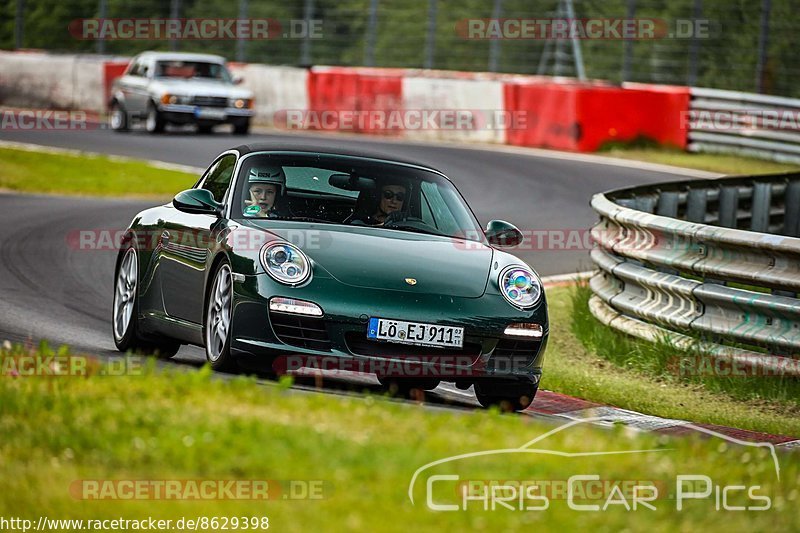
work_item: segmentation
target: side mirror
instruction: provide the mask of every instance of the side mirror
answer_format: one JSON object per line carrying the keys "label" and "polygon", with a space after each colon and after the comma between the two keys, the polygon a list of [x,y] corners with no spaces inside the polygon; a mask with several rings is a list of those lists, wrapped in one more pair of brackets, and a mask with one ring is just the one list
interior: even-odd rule
{"label": "side mirror", "polygon": [[500,247],[506,247],[510,248],[520,245],[524,239],[523,235],[517,227],[508,222],[500,220],[492,220],[487,225],[485,234],[490,244]]}
{"label": "side mirror", "polygon": [[222,212],[222,205],[215,200],[211,192],[205,189],[190,189],[181,192],[176,195],[173,200],[174,207],[180,211],[192,214],[205,214],[219,217]]}
{"label": "side mirror", "polygon": [[234,85],[239,85],[243,83],[244,82],[244,78],[240,76],[237,75],[232,77],[232,82]]}

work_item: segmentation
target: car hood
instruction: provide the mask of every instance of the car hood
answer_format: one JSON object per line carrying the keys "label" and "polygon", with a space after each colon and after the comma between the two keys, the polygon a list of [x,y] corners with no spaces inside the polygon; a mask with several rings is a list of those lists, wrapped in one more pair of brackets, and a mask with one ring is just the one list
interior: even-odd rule
{"label": "car hood", "polygon": [[378,228],[330,227],[315,225],[303,230],[291,225],[285,228],[269,227],[268,231],[288,241],[299,245],[310,258],[341,283],[356,287],[443,295],[455,297],[476,298],[484,295],[493,255],[493,249],[480,243],[444,237]]}
{"label": "car hood", "polygon": [[153,87],[156,91],[184,96],[203,96],[235,98],[251,98],[253,94],[249,90],[232,85],[232,84],[220,81],[196,79],[172,79],[162,78],[153,82]]}

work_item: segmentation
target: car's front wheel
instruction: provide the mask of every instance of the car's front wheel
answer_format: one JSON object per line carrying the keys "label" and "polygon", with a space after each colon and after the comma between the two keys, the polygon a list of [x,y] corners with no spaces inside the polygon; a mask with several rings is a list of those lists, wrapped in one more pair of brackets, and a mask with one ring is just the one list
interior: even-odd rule
{"label": "car's front wheel", "polygon": [[149,354],[154,354],[162,358],[170,358],[175,355],[180,347],[179,342],[166,340],[155,342],[142,338],[139,331],[138,316],[138,256],[134,247],[130,247],[120,252],[115,274],[115,285],[112,322],[114,339],[117,349],[123,352],[131,352]]}
{"label": "car's front wheel", "polygon": [[480,404],[485,408],[496,406],[505,411],[521,411],[526,409],[533,401],[538,390],[538,384],[526,383],[502,385],[493,383],[484,383],[480,382],[475,384],[475,394]]}
{"label": "car's front wheel", "polygon": [[148,107],[145,125],[147,132],[154,134],[163,132],[165,128],[165,121],[162,114],[158,110],[156,106],[151,102]]}
{"label": "car's front wheel", "polygon": [[123,132],[128,131],[128,118],[126,112],[119,102],[115,101],[111,107],[109,117],[109,125],[112,130],[118,132]]}
{"label": "car's front wheel", "polygon": [[248,118],[246,119],[242,119],[237,121],[233,123],[233,135],[248,135],[250,128],[250,119]]}
{"label": "car's front wheel", "polygon": [[206,308],[206,317],[204,327],[205,348],[207,361],[215,371],[232,372],[238,370],[237,363],[231,354],[231,329],[233,294],[233,284],[231,267],[226,261],[219,265],[215,273],[207,295]]}

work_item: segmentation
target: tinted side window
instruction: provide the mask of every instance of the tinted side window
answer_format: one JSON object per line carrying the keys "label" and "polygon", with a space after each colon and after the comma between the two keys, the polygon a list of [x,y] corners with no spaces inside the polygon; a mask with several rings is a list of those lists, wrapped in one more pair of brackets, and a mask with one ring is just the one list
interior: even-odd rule
{"label": "tinted side window", "polygon": [[201,188],[211,191],[216,201],[222,203],[226,193],[230,185],[236,161],[236,157],[231,154],[223,157],[216,162],[209,170]]}
{"label": "tinted side window", "polygon": [[142,76],[142,68],[143,64],[141,59],[137,59],[133,64],[128,72],[128,75],[133,76]]}

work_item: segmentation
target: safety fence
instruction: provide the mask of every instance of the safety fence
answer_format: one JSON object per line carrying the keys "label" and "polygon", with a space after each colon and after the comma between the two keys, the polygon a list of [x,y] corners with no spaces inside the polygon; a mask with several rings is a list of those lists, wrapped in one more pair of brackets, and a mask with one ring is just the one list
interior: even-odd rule
{"label": "safety fence", "polygon": [[689,139],[688,147],[689,151],[731,153],[800,164],[800,99],[704,88],[691,88]]}
{"label": "safety fence", "polygon": [[777,175],[677,182],[618,190],[593,196],[592,206],[601,218],[591,234],[598,246],[590,254],[599,271],[589,282],[593,293],[589,303],[593,315],[605,324],[629,334],[651,340],[666,338],[685,348],[694,347],[710,353],[740,359],[747,364],[767,368],[785,367],[786,357],[800,356],[800,178],[800,174]]}

